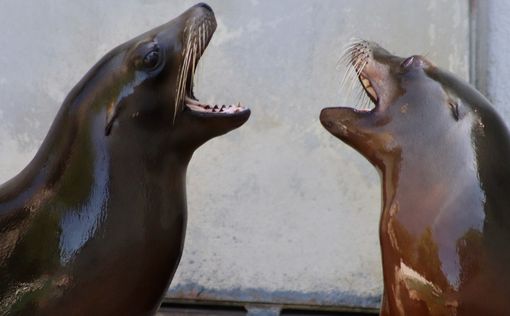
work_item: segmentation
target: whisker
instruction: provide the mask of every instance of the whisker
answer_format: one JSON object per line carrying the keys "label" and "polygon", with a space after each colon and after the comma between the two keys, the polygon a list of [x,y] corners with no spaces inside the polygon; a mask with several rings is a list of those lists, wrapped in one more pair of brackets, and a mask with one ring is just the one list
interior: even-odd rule
{"label": "whisker", "polygon": [[356,94],[356,92],[355,88],[359,87],[357,80],[358,81],[357,73],[351,71],[351,79],[348,87],[349,93],[349,98],[353,93]]}
{"label": "whisker", "polygon": [[365,62],[365,60],[364,58],[360,58],[356,60],[356,61],[353,65],[353,67],[352,67],[355,72],[357,76],[359,76],[361,72],[360,70],[360,66]]}
{"label": "whisker", "polygon": [[203,25],[202,28],[201,39],[202,45],[201,49],[201,53],[203,53],[205,49],[206,41],[206,30],[207,26],[205,25]]}
{"label": "whisker", "polygon": [[346,68],[348,69],[345,69],[344,73],[340,82],[340,87],[343,88],[349,78],[351,72],[350,68]]}
{"label": "whisker", "polygon": [[343,65],[347,66],[351,61],[351,56],[353,51],[355,50],[356,46],[357,45],[354,44],[350,45],[346,45],[348,46],[344,47],[343,52],[337,62],[337,66],[342,65]]}
{"label": "whisker", "polygon": [[347,44],[343,51],[342,55],[338,61],[337,66],[341,65],[345,70],[340,83],[340,87],[343,92],[345,101],[354,101],[355,107],[356,108],[364,110],[370,109],[372,105],[372,101],[371,99],[365,90],[359,78],[362,73],[369,62],[369,50],[367,42],[358,39],[354,39],[349,43]]}
{"label": "whisker", "polygon": [[199,79],[194,77],[198,73],[199,61],[209,43],[209,40],[216,26],[210,19],[206,19],[198,20],[195,18],[188,22],[183,31],[184,34],[182,54],[182,61],[177,74],[175,91],[176,91],[175,105],[173,111],[173,124],[175,122],[179,109],[183,109],[186,105],[186,97],[193,97],[193,89],[195,82]]}
{"label": "whisker", "polygon": [[353,70],[352,66],[349,66],[346,71],[346,79],[341,87],[346,93],[347,99],[349,99],[350,98],[353,91],[353,85],[355,81],[356,75],[356,74]]}
{"label": "whisker", "polygon": [[204,26],[202,24],[199,29],[199,52],[202,52],[204,48],[205,42],[203,39],[204,30]]}
{"label": "whisker", "polygon": [[186,80],[189,67],[190,52],[191,36],[191,30],[190,30],[187,37],[186,44],[185,48],[183,52],[184,56],[184,61],[181,66],[181,70],[179,74],[178,81],[178,92],[176,98],[176,103],[174,107],[173,123],[175,123],[176,115],[177,115],[177,111],[180,107],[179,106],[182,102],[184,97],[184,93]]}
{"label": "whisker", "polygon": [[368,59],[365,59],[364,64],[363,62],[362,67],[361,65],[358,72],[358,76],[362,74],[360,73],[362,73],[364,68],[365,68],[368,63]]}
{"label": "whisker", "polygon": [[197,43],[195,39],[193,46],[192,53],[192,62],[191,77],[192,83],[189,88],[190,89],[189,93],[191,94],[192,92],[192,88],[194,84],[194,77],[196,68],[197,54]]}

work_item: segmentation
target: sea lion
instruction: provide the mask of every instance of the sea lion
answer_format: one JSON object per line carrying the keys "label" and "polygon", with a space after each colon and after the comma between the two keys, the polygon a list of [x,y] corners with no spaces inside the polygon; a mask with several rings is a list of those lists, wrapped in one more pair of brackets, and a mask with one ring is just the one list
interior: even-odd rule
{"label": "sea lion", "polygon": [[214,13],[207,4],[198,4],[171,21],[139,36],[112,50],[93,67],[68,95],[36,156],[23,171],[0,187],[0,315],[149,315],[155,313],[180,260],[184,239],[187,213],[185,181],[187,166],[195,149],[208,140],[237,128],[247,121],[251,111],[242,106],[212,106],[200,103],[193,95],[193,78],[196,66],[216,28]]}
{"label": "sea lion", "polygon": [[464,81],[439,68],[423,57],[417,55],[406,58],[394,56],[374,43],[362,41],[356,43],[346,52],[347,59],[375,108],[363,110],[343,107],[322,109],[319,120],[328,131],[358,151],[374,165],[381,175],[383,197],[380,230],[384,286],[381,315],[507,315],[510,310],[509,290],[510,286],[510,177],[510,141],[508,129],[486,98]]}

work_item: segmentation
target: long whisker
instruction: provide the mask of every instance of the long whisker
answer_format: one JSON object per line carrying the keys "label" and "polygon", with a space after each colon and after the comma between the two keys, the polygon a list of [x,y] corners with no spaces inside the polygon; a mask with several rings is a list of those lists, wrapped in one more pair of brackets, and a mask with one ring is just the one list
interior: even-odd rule
{"label": "long whisker", "polygon": [[192,61],[191,76],[191,80],[193,81],[189,88],[190,89],[189,93],[191,94],[192,90],[191,92],[194,82],[194,78],[196,66],[197,56],[197,43],[195,39],[193,46],[192,53]]}
{"label": "long whisker", "polygon": [[216,27],[214,20],[194,18],[188,22],[183,31],[183,38],[182,61],[177,74],[176,83],[176,94],[175,103],[173,111],[173,122],[174,124],[179,110],[183,110],[186,105],[186,97],[193,97],[193,88],[196,81],[195,74],[198,72],[199,62],[209,42],[209,40]]}
{"label": "long whisker", "polygon": [[358,76],[361,75],[361,74],[368,63],[368,59],[365,59],[364,63],[359,67],[359,71],[357,72]]}
{"label": "long whisker", "polygon": [[357,108],[365,110],[370,108],[372,102],[361,84],[359,84],[359,78],[369,61],[369,53],[367,43],[361,40],[355,39],[345,46],[343,53],[338,62],[337,65],[342,65],[345,69],[340,85],[341,89],[345,92],[345,101],[354,100],[356,107]]}
{"label": "long whisker", "polygon": [[204,26],[200,25],[198,29],[198,50],[201,51],[202,51],[202,27]]}
{"label": "long whisker", "polygon": [[177,94],[176,99],[176,103],[174,107],[173,123],[175,123],[176,116],[177,114],[177,110],[180,108],[179,105],[182,104],[187,76],[188,71],[190,54],[191,34],[191,30],[190,30],[187,37],[186,44],[185,48],[183,52],[184,57],[184,61],[180,68],[178,80]]}

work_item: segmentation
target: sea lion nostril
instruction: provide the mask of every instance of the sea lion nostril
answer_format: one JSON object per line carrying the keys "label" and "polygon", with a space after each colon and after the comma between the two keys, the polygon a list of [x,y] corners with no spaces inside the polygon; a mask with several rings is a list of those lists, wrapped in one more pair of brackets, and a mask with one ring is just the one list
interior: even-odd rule
{"label": "sea lion nostril", "polygon": [[200,3],[195,6],[197,7],[201,7],[206,9],[212,12],[214,11],[212,9],[208,4],[204,3]]}
{"label": "sea lion nostril", "polygon": [[333,123],[331,121],[327,120],[323,120],[322,122],[321,120],[322,125],[327,128],[330,129],[333,127]]}

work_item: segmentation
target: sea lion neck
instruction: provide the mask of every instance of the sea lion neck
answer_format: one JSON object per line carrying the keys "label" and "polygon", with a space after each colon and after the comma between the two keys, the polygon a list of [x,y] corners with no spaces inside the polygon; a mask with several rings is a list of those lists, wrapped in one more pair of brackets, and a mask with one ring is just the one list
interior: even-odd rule
{"label": "sea lion neck", "polygon": [[[477,171],[479,163],[476,148],[471,119],[467,119],[462,125],[441,130],[437,130],[424,139],[419,139],[408,133],[404,139],[394,136],[394,149],[380,156],[384,157],[376,166],[381,175],[386,198],[389,204],[396,195],[413,196],[408,202],[410,207],[416,200],[427,199],[439,191],[446,192],[445,188],[449,187],[452,181],[464,178],[475,179],[479,177]],[[421,138],[425,138],[425,135],[415,135]],[[406,133],[404,129],[397,133]]]}
{"label": "sea lion neck", "polygon": [[74,188],[84,193],[91,190],[94,184],[91,178],[86,181],[80,174],[94,174],[94,168],[109,173],[113,163],[118,173],[133,176],[137,174],[134,170],[146,171],[145,169],[168,169],[166,176],[170,179],[183,178],[177,182],[184,182],[187,166],[195,148],[185,148],[178,150],[171,146],[171,142],[163,137],[142,138],[137,142],[126,142],[124,137],[106,137],[102,132],[105,118],[101,114],[90,118],[91,122],[86,123],[87,128],[77,128],[81,124],[78,117],[63,107],[54,122],[40,148],[31,162],[15,177],[0,187],[0,197],[2,201],[2,207],[8,208],[15,204],[21,187],[29,187],[29,190],[24,190],[24,195],[33,194],[34,203],[39,201],[40,193],[44,191],[44,198],[48,198],[57,192],[59,187],[67,187],[67,191]]}

